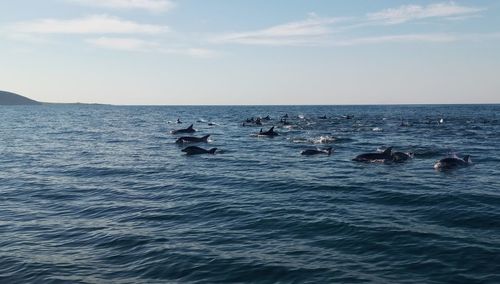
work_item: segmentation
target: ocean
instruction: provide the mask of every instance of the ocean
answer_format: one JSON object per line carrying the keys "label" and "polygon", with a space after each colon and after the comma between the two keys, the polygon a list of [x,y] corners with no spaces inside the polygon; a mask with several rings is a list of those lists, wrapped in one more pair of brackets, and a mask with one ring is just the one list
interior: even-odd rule
{"label": "ocean", "polygon": [[[311,106],[117,106],[95,105],[0,106],[0,283],[387,283],[500,283],[500,105]],[[218,149],[215,155],[186,156],[170,130],[188,127],[193,122],[196,136],[211,135],[209,143],[197,146]],[[402,163],[362,163],[351,160],[359,154],[378,151],[391,146],[395,151],[414,152],[414,159]],[[451,154],[472,156],[472,165],[449,171],[436,171],[433,167],[436,161]],[[333,155],[302,156],[301,150],[334,147]],[[246,118],[268,115],[272,118],[261,125],[242,126]],[[280,134],[275,137],[257,137],[255,133],[272,127]],[[280,123],[280,116],[289,115],[287,126]],[[174,123],[179,117],[183,124]]]}

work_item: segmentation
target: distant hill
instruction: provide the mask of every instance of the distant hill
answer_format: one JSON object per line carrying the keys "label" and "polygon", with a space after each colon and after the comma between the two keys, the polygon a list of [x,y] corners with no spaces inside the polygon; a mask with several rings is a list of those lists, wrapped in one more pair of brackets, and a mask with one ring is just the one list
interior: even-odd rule
{"label": "distant hill", "polygon": [[23,96],[13,93],[4,91],[0,91],[0,105],[40,105],[41,103]]}

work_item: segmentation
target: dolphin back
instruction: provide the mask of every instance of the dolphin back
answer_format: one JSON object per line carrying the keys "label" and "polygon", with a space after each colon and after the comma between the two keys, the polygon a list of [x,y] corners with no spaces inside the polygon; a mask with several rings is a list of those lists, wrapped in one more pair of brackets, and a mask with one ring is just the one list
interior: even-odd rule
{"label": "dolphin back", "polygon": [[470,159],[470,155],[465,155],[463,158],[463,160],[467,163],[472,163],[472,160]]}

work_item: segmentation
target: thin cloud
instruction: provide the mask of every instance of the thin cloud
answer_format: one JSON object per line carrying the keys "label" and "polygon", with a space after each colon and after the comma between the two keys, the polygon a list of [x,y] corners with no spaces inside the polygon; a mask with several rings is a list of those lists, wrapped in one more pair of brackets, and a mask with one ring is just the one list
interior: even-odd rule
{"label": "thin cloud", "polygon": [[97,7],[113,9],[139,9],[157,13],[169,11],[176,6],[172,1],[166,0],[67,0],[70,2],[78,3],[82,5]]}
{"label": "thin cloud", "polygon": [[306,45],[315,43],[323,39],[331,33],[329,26],[342,20],[341,18],[324,18],[313,16],[305,20],[288,23],[256,31],[229,33],[214,37],[211,41],[217,43],[234,43],[260,45]]}
{"label": "thin cloud", "polygon": [[403,34],[401,35],[387,35],[368,37],[362,37],[336,41],[332,43],[332,45],[341,46],[348,46],[363,45],[372,44],[395,43],[417,42],[440,43],[447,43],[457,41],[463,39],[459,36],[451,34]]}
{"label": "thin cloud", "polygon": [[199,58],[213,58],[217,56],[216,52],[210,49],[186,47],[176,48],[167,47],[163,44],[153,41],[135,38],[109,37],[101,37],[97,38],[89,38],[84,41],[94,47],[120,51],[139,52],[146,52],[168,54],[186,55],[187,56]]}
{"label": "thin cloud", "polygon": [[10,26],[10,30],[20,33],[41,34],[159,34],[169,31],[168,27],[164,26],[146,24],[142,24],[107,15],[93,15],[75,19],[64,20],[56,19],[44,19],[25,22],[16,23]]}
{"label": "thin cloud", "polygon": [[463,6],[457,4],[453,2],[446,3],[431,4],[426,6],[414,5],[405,5],[395,8],[386,9],[375,13],[371,13],[367,14],[368,20],[375,21],[380,21],[389,24],[397,24],[404,23],[409,21],[430,18],[455,18],[475,15],[484,10],[483,8]]}
{"label": "thin cloud", "polygon": [[93,38],[85,40],[88,43],[96,47],[116,50],[129,51],[139,51],[146,52],[159,49],[160,45],[156,43],[140,39],[132,38],[125,38],[103,37]]}
{"label": "thin cloud", "polygon": [[346,45],[369,44],[384,42],[407,42],[411,41],[434,42],[451,42],[455,36],[443,34],[426,34],[388,35],[369,37],[349,38],[348,31],[368,27],[381,27],[391,24],[401,24],[411,21],[432,18],[437,18],[449,20],[463,19],[478,16],[480,12],[486,10],[483,8],[463,6],[451,2],[426,5],[428,6],[406,5],[395,8],[387,9],[360,17],[342,18],[324,18],[311,14],[306,20],[282,24],[254,31],[225,33],[211,38],[210,42],[221,44],[227,43],[234,44],[257,45],[290,46],[318,46],[333,45]]}

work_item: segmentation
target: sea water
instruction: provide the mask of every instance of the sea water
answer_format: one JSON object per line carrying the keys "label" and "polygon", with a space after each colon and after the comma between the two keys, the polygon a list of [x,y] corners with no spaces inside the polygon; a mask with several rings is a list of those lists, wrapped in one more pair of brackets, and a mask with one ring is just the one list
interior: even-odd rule
{"label": "sea water", "polygon": [[[0,283],[192,283],[248,282],[343,283],[500,283],[500,105],[356,106],[157,106],[43,105],[0,107]],[[188,127],[192,122],[198,136],[210,134],[209,143],[197,146],[219,149],[215,155],[185,156],[170,130]],[[360,163],[351,160],[358,154],[383,150],[391,145],[395,151],[414,152],[415,158],[404,163]],[[444,172],[436,171],[433,166],[437,160],[453,154],[458,156],[471,155],[472,166]],[[333,155],[301,156],[301,150],[334,147]],[[261,126],[241,126],[248,117],[272,117]],[[260,129],[268,130],[273,125],[279,136],[272,138],[256,136]],[[289,115],[288,125],[280,124],[280,118]]]}

